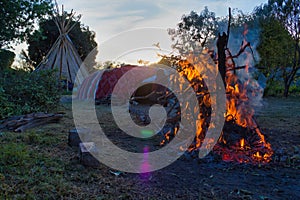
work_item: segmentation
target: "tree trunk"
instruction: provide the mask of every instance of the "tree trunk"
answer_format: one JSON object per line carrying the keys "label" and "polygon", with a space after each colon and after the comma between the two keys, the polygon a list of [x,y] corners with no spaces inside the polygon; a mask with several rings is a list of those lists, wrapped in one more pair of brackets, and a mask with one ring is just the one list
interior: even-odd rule
{"label": "tree trunk", "polygon": [[297,53],[299,48],[299,44],[297,43],[295,43],[294,55],[293,62],[292,70],[291,72],[287,72],[286,77],[284,79],[284,97],[288,97],[289,93],[289,89],[293,81],[294,80],[297,73],[300,68],[299,65],[300,55],[297,60]]}
{"label": "tree trunk", "polygon": [[292,82],[287,79],[285,79],[284,82],[284,92],[283,96],[286,98],[287,98],[289,94],[289,90],[291,83]]}
{"label": "tree trunk", "polygon": [[284,90],[284,94],[283,94],[285,98],[287,98],[289,94],[289,85],[285,84]]}

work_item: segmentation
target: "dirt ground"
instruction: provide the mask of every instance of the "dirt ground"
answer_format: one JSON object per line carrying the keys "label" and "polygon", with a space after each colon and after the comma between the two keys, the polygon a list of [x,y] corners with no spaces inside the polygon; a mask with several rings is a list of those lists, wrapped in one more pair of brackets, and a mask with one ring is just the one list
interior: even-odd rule
{"label": "dirt ground", "polygon": [[[300,131],[300,102],[296,99],[264,99],[263,107],[259,108],[256,117],[261,129],[272,146],[275,153],[272,162],[266,165],[258,165],[231,163],[226,163],[220,160],[202,159],[190,159],[183,156],[170,166],[159,171],[148,174],[146,179],[139,175],[128,174],[124,175],[124,179],[133,184],[132,191],[128,195],[134,198],[175,199],[300,199],[300,184],[298,183],[300,179],[299,165]],[[107,130],[110,138],[128,150],[135,151],[147,144],[145,141],[135,142],[133,146],[128,144],[132,143],[132,139],[128,139],[115,129],[111,136],[111,131]],[[119,137],[115,138],[115,133],[119,133]],[[135,190],[140,191],[135,194]],[[143,194],[141,197],[140,192]]]}
{"label": "dirt ground", "polygon": [[[292,199],[300,199],[300,100],[295,98],[289,99],[268,98],[264,100],[264,106],[257,112],[256,117],[261,129],[272,146],[274,153],[271,163],[264,165],[257,165],[233,163],[227,163],[220,160],[200,159],[190,159],[185,156],[180,157],[177,161],[165,168],[148,174],[139,174],[123,173],[119,174],[114,170],[102,165],[96,169],[82,166],[78,157],[78,150],[67,146],[68,130],[74,128],[70,104],[64,104],[61,110],[66,111],[66,117],[58,124],[53,124],[32,130],[28,133],[16,136],[17,133],[2,134],[0,140],[2,145],[11,142],[23,143],[29,146],[30,150],[35,152],[40,151],[40,156],[36,157],[33,161],[28,159],[24,165],[21,174],[15,172],[18,166],[12,169],[8,166],[0,166],[0,177],[2,181],[0,189],[1,197],[10,199],[31,197],[39,199],[150,199]],[[109,110],[106,106],[98,106],[98,117],[107,121],[105,130],[107,135],[111,140],[132,151],[137,151],[150,142],[140,139],[130,144],[126,144],[130,139],[119,131],[114,124],[110,123]],[[41,135],[42,139],[32,139],[28,142],[28,135]],[[37,164],[39,159],[44,161],[42,168]],[[48,142],[44,137],[51,138]],[[13,135],[14,139],[8,139]],[[40,170],[32,172],[36,168]]]}

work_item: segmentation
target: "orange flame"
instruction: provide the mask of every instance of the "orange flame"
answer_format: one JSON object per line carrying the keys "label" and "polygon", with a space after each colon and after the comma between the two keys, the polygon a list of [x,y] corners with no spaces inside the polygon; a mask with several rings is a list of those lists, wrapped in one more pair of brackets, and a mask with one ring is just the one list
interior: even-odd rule
{"label": "orange flame", "polygon": [[241,149],[244,149],[245,141],[244,137],[242,140],[241,138],[240,145]]}
{"label": "orange flame", "polygon": [[[266,163],[270,161],[273,153],[270,143],[266,141],[264,136],[259,129],[254,119],[254,110],[249,103],[249,95],[253,95],[253,91],[249,92],[248,88],[250,88],[252,83],[248,80],[241,81],[236,73],[228,71],[226,75],[226,95],[227,99],[226,104],[226,112],[224,116],[227,122],[233,121],[235,124],[248,130],[253,130],[251,133],[255,134],[259,140],[252,144],[244,136],[241,140],[236,142],[233,146],[229,146],[231,143],[227,141],[221,136],[214,150],[222,155],[222,159],[226,161],[237,161],[241,163],[251,162]],[[178,72],[181,76],[186,78],[190,83],[197,95],[202,96],[202,97],[199,101],[199,105],[203,105],[207,108],[211,107],[212,100],[209,94],[210,93],[203,95],[203,91],[199,92],[199,88],[204,88],[202,73],[203,68],[199,71],[194,68],[188,61],[179,59],[176,64],[179,68]],[[188,151],[192,151],[200,148],[204,140],[207,129],[207,117],[202,113],[200,113],[196,122],[197,129],[195,135],[195,140],[193,144],[188,147]],[[250,59],[246,58],[246,66],[243,70],[247,74],[250,63]],[[161,143],[163,144],[170,139],[169,133],[166,133],[165,140]],[[201,80],[196,84],[191,84],[196,80]],[[217,66],[216,69],[208,69],[212,71],[217,71]],[[246,35],[248,30],[245,29],[244,34]],[[225,148],[219,145],[220,144],[221,144],[227,147]],[[232,62],[228,68],[232,67]],[[182,80],[173,80],[177,82]],[[185,105],[186,107],[191,105]],[[205,145],[211,145],[209,143]]]}

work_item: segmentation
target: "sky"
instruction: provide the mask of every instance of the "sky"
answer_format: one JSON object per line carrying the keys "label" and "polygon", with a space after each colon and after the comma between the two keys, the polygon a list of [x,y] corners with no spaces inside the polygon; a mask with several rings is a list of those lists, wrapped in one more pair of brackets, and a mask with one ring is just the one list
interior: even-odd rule
{"label": "sky", "polygon": [[[96,33],[96,38],[99,48],[99,52],[97,58],[98,62],[123,57],[127,62],[133,62],[138,59],[133,57],[139,56],[144,60],[151,60],[155,59],[145,52],[155,51],[157,53],[158,48],[152,45],[159,43],[161,48],[167,51],[171,51],[170,47],[171,43],[170,39],[167,33],[167,28],[175,28],[177,23],[180,21],[182,15],[190,13],[192,11],[201,12],[206,5],[209,10],[215,12],[217,16],[226,16],[228,13],[228,7],[241,9],[245,13],[250,13],[255,7],[267,2],[267,0],[177,0],[91,0],[87,1],[79,0],[57,0],[59,5],[64,5],[65,10],[70,11],[72,8],[78,14],[82,14],[81,22],[85,25],[89,26],[91,30]],[[22,48],[27,48],[24,44],[16,48],[17,53]],[[130,59],[124,58],[128,54],[132,54]],[[120,51],[116,53],[116,49],[120,49],[120,46],[123,52]],[[140,38],[139,42],[136,42],[136,38]],[[149,55],[144,58],[140,55]],[[142,49],[140,52],[136,49]],[[127,50],[123,47],[126,46]]]}

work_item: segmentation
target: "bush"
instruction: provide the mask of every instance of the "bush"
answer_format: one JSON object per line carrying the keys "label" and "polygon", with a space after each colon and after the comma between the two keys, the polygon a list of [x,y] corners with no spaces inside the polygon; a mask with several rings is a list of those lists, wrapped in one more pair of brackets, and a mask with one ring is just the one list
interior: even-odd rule
{"label": "bush", "polygon": [[25,114],[35,112],[48,112],[56,108],[58,104],[61,94],[60,88],[57,79],[56,72],[52,71],[45,71],[30,73],[20,70],[6,70],[1,74],[0,81],[0,98],[1,104],[0,109],[0,118],[4,118],[9,116],[16,115]]}
{"label": "bush", "polygon": [[284,86],[278,81],[273,81],[272,83],[268,83],[264,91],[264,96],[276,96],[274,97],[282,96],[284,91]]}
{"label": "bush", "polygon": [[15,56],[15,53],[12,52],[7,50],[1,49],[0,50],[0,71],[7,69],[13,64]]}
{"label": "bush", "polygon": [[290,85],[289,92],[291,95],[292,96],[299,96],[300,94],[300,86],[297,86],[296,84],[291,86]]}
{"label": "bush", "polygon": [[0,108],[0,119],[6,116],[9,116],[13,114],[14,113],[15,107],[12,102],[11,103],[8,99],[8,95],[5,92],[2,86],[0,86],[0,103],[1,101]]}
{"label": "bush", "polygon": [[[284,92],[284,87],[282,83],[283,82],[275,81],[271,82],[273,83],[268,83],[267,86],[264,91],[264,96],[282,97]],[[289,96],[299,96],[300,94],[300,87],[295,84],[294,84],[290,86],[289,91]]]}

